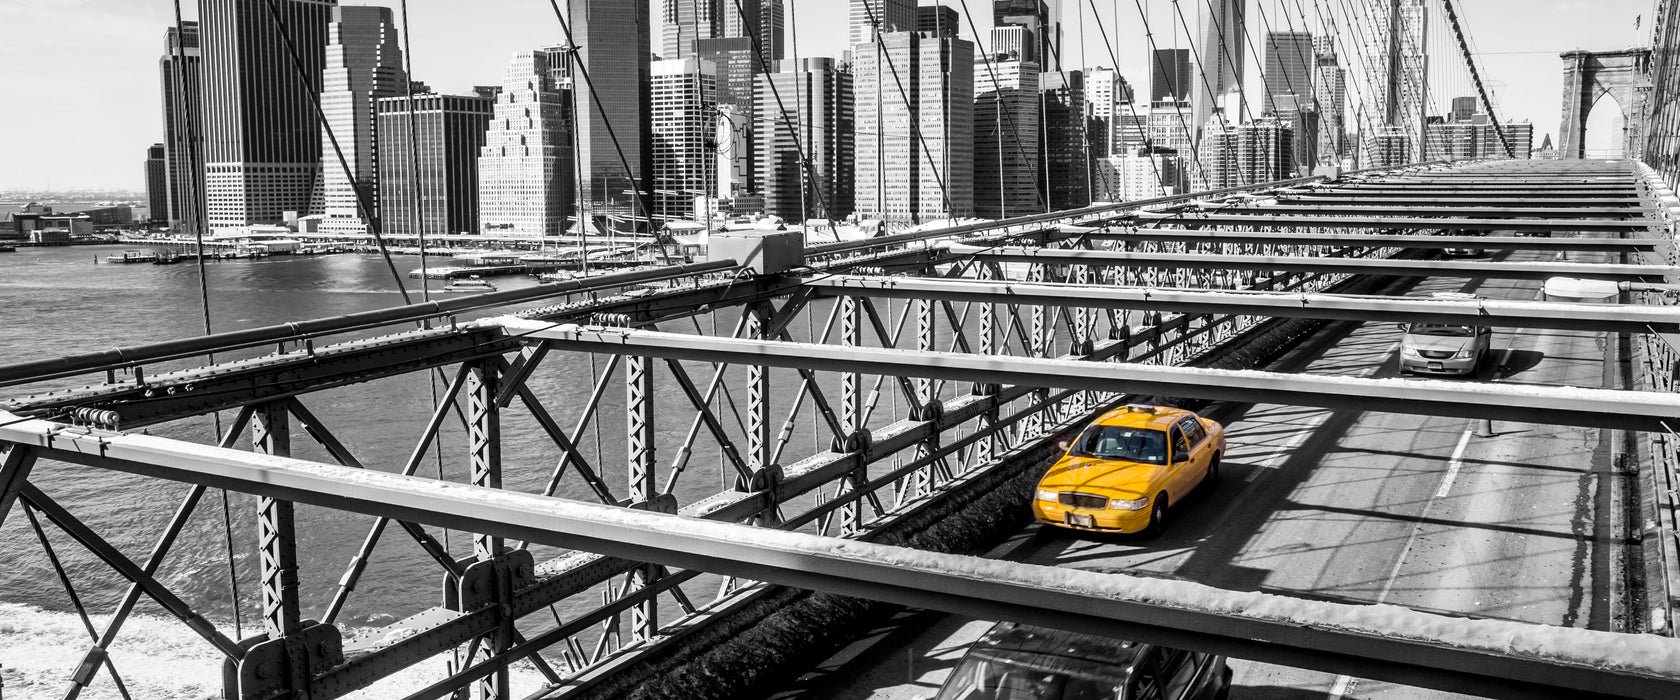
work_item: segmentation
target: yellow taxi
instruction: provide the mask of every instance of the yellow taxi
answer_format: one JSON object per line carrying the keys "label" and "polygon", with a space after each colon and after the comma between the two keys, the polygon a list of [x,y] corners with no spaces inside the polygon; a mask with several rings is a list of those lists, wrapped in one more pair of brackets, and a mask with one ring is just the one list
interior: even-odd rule
{"label": "yellow taxi", "polygon": [[1109,411],[1090,425],[1066,448],[1066,452],[1038,482],[1032,507],[1035,518],[1041,523],[1081,530],[1157,533],[1164,523],[1169,505],[1180,501],[1199,484],[1218,482],[1220,456],[1227,450],[1223,425],[1186,410],[1168,407],[1133,404]]}

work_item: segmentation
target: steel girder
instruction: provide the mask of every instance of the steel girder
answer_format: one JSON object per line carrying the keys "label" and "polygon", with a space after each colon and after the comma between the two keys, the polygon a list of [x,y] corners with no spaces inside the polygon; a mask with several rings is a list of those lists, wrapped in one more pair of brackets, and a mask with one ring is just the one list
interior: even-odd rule
{"label": "steel girder", "polygon": [[326,334],[343,333],[452,315],[469,311],[687,276],[736,270],[738,266],[733,259],[671,266],[540,285],[536,287],[460,297],[338,316],[174,340],[144,345],[0,366],[0,387],[74,375],[91,371],[235,350],[262,345],[303,339]]}
{"label": "steel girder", "polygon": [[237,490],[283,500],[600,553],[611,556],[987,618],[1019,621],[1444,690],[1510,697],[1574,697],[1612,695],[1659,698],[1680,693],[1680,641],[1653,635],[1627,635],[1504,621],[1456,618],[1400,609],[1310,601],[1268,594],[1227,592],[1192,583],[1019,564],[694,519],[222,449],[142,435],[63,431],[59,425],[0,412],[0,441],[26,445],[46,458]]}
{"label": "steel girder", "polygon": [[1409,204],[1416,205],[1454,205],[1472,208],[1495,206],[1509,206],[1555,208],[1578,207],[1608,207],[1613,206],[1640,207],[1645,205],[1645,200],[1637,196],[1625,196],[1617,195],[1598,197],[1556,198],[1534,197],[1500,197],[1497,203],[1489,202],[1487,197],[1446,195],[1430,196],[1406,194],[1345,194],[1338,192],[1321,193],[1279,195],[1275,197],[1282,203],[1305,203],[1321,205],[1359,205],[1367,203],[1375,203],[1388,206]]}
{"label": "steel girder", "polygon": [[1134,309],[1190,314],[1211,313],[1359,321],[1459,323],[1500,327],[1541,328],[1629,333],[1680,333],[1680,312],[1673,306],[1618,305],[1516,301],[1488,299],[1459,300],[1418,297],[1375,297],[1351,295],[1229,291],[1044,283],[1019,283],[955,278],[879,277],[845,275],[808,278],[806,284],[818,289],[821,296],[931,299],[943,301],[1011,304],[1076,305],[1082,308]]}
{"label": "steel girder", "polygon": [[1253,205],[1237,205],[1229,207],[1202,207],[1199,211],[1217,211],[1223,213],[1243,213],[1290,216],[1398,216],[1512,219],[1522,218],[1575,220],[1580,219],[1618,219],[1641,216],[1646,213],[1643,209],[1615,207],[1573,207],[1569,208],[1519,207],[1503,202],[1496,206],[1400,206],[1377,202],[1359,205],[1346,205],[1312,202],[1284,202]]}
{"label": "steel girder", "polygon": [[1061,232],[1068,237],[1107,241],[1151,241],[1208,244],[1264,244],[1415,248],[1443,249],[1468,247],[1489,249],[1594,252],[1666,251],[1674,242],[1655,238],[1529,237],[1344,233],[1324,233],[1145,228],[1106,231],[1066,227]]}
{"label": "steel girder", "polygon": [[1439,217],[1435,218],[1351,216],[1345,217],[1292,215],[1285,213],[1274,215],[1219,212],[1191,212],[1169,213],[1142,212],[1134,215],[1135,219],[1147,222],[1195,225],[1377,229],[1440,229],[1556,231],[1632,232],[1667,226],[1667,222],[1649,219],[1571,219],[1559,220],[1537,219],[1502,219]]}
{"label": "steel girder", "polygon": [[1502,384],[1465,384],[1430,380],[1384,380],[1331,376],[991,356],[708,337],[626,329],[550,324],[503,317],[482,322],[503,324],[506,331],[530,339],[544,339],[560,349],[617,354],[645,354],[694,361],[749,363],[772,366],[1015,385],[1108,391],[1126,394],[1170,396],[1251,403],[1266,402],[1334,409],[1437,415],[1643,431],[1665,430],[1664,425],[1680,425],[1680,396],[1647,392]]}
{"label": "steel girder", "polygon": [[1620,281],[1657,279],[1680,272],[1680,268],[1662,265],[1632,265],[1575,263],[1462,261],[1206,254],[1202,253],[1141,253],[1063,249],[951,245],[946,248],[952,258],[960,260],[973,259],[1061,265],[1086,265],[1120,267],[1252,270],[1423,277],[1453,277],[1542,280],[1558,276]]}
{"label": "steel girder", "polygon": [[362,341],[354,341],[319,349],[315,348],[145,377],[142,383],[131,381],[21,398],[5,405],[8,410],[39,414],[71,408],[96,408],[112,411],[122,427],[139,427],[350,384],[358,383],[510,352],[518,348],[518,341],[480,331],[457,328],[410,332]]}

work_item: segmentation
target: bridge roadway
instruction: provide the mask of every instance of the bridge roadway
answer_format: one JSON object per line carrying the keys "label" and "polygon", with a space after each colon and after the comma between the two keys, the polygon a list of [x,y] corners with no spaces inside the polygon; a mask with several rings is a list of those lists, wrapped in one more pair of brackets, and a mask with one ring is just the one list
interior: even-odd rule
{"label": "bridge roadway", "polygon": [[[1475,420],[1262,405],[1217,405],[1204,412],[1228,423],[1230,448],[1219,489],[1188,499],[1158,540],[1082,535],[1031,525],[991,554],[1038,564],[1183,578],[1234,590],[1253,590],[1352,603],[1392,603],[1423,610],[1616,631],[1627,630],[1629,611],[1621,572],[1640,553],[1622,532],[1623,480],[1611,472],[1613,431],[1500,422],[1495,437],[1477,437]],[[908,611],[774,697],[790,700],[893,700],[930,697],[969,645],[991,623]],[[1605,333],[1498,328],[1480,380],[1616,388],[1604,348]],[[1332,324],[1279,362],[1275,370],[1372,377],[1395,377],[1400,331],[1392,324]],[[1460,696],[1235,660],[1234,698],[1439,698]],[[1535,300],[1540,294],[1538,281],[1438,280],[1421,281],[1408,294],[1448,291],[1474,292],[1495,299]],[[1551,253],[1517,253],[1495,259],[1551,260]],[[1572,255],[1574,261],[1609,257]]]}

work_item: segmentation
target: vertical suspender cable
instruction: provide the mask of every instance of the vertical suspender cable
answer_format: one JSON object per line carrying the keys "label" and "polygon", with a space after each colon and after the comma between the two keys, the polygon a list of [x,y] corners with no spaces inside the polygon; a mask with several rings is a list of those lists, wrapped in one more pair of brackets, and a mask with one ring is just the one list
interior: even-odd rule
{"label": "vertical suspender cable", "polygon": [[1451,0],[1443,0],[1443,5],[1474,85],[1488,114],[1491,123],[1508,157],[1514,158],[1514,150],[1504,130],[1500,125],[1472,55],[1464,38],[1464,34]]}

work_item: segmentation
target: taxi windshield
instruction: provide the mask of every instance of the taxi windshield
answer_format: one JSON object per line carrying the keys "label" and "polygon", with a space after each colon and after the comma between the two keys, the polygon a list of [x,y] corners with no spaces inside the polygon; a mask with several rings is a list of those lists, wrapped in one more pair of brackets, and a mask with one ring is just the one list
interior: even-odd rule
{"label": "taxi windshield", "polygon": [[1132,461],[1141,463],[1162,465],[1166,464],[1167,452],[1167,438],[1165,432],[1159,430],[1129,427],[1097,425],[1089,428],[1069,451],[1070,456]]}
{"label": "taxi windshield", "polygon": [[1476,333],[1475,327],[1466,325],[1432,324],[1417,324],[1411,327],[1410,333],[1414,334],[1465,337],[1473,337]]}

